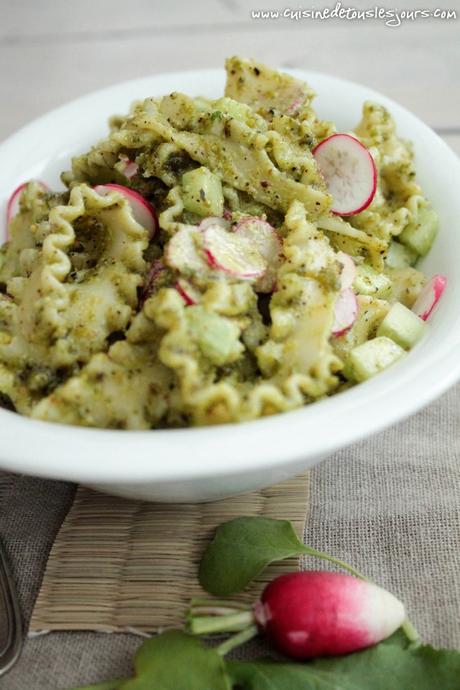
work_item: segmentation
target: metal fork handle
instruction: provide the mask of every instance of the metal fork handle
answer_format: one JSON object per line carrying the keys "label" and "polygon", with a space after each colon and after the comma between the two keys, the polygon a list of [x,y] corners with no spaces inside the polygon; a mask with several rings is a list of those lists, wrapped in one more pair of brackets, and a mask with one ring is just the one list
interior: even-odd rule
{"label": "metal fork handle", "polygon": [[17,660],[21,652],[23,639],[21,614],[16,590],[7,562],[4,550],[0,542],[0,676],[6,673],[14,664]]}

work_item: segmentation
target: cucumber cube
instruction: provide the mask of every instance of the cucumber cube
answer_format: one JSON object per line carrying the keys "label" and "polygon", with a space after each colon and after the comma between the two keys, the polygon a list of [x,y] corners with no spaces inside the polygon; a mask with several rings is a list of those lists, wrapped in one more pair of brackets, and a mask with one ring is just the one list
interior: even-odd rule
{"label": "cucumber cube", "polygon": [[381,323],[377,331],[377,336],[384,336],[391,339],[400,346],[405,349],[409,349],[415,345],[422,336],[428,325],[417,315],[401,303],[397,302],[391,308]]}
{"label": "cucumber cube", "polygon": [[204,356],[213,364],[220,366],[233,362],[240,356],[243,347],[239,339],[240,330],[237,324],[230,320],[207,310],[198,305],[187,308],[186,313],[190,334]]}
{"label": "cucumber cube", "polygon": [[388,253],[385,260],[385,263],[388,268],[397,269],[402,269],[415,264],[418,256],[417,253],[413,251],[399,242],[393,240],[390,245]]}
{"label": "cucumber cube", "polygon": [[430,249],[436,237],[438,229],[438,219],[437,215],[432,209],[422,208],[419,212],[417,222],[409,224],[403,231],[399,237],[400,241],[410,249],[422,256],[426,255]]}
{"label": "cucumber cube", "polygon": [[378,297],[378,298],[385,299],[390,296],[392,289],[392,281],[390,277],[382,273],[378,273],[375,269],[365,264],[357,266],[356,275],[353,286],[355,292],[362,295]]}
{"label": "cucumber cube", "polygon": [[404,350],[392,340],[386,337],[378,337],[362,344],[352,349],[348,356],[344,370],[345,376],[358,382],[366,381],[390,366],[405,355]]}
{"label": "cucumber cube", "polygon": [[221,180],[206,167],[201,167],[182,174],[183,199],[185,209],[202,217],[215,216],[221,217],[223,215],[224,203]]}

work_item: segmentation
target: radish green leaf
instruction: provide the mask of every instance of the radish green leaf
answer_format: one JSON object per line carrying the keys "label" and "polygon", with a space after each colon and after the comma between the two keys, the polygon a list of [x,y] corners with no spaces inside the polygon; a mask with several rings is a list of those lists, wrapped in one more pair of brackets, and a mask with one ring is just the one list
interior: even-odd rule
{"label": "radish green leaf", "polygon": [[205,551],[200,565],[199,580],[203,588],[210,593],[217,596],[227,596],[243,590],[248,584],[253,579],[271,563],[295,556],[306,554],[332,562],[358,577],[366,579],[352,567],[335,558],[304,545],[298,537],[290,521],[259,517],[241,517],[222,524],[217,528],[214,538]]}
{"label": "radish green leaf", "polygon": [[205,647],[200,640],[177,630],[173,630],[152,638],[144,643],[135,656],[135,677],[121,684],[116,690],[152,690],[156,688],[163,690],[230,690],[230,686],[223,659],[215,650]]}
{"label": "radish green leaf", "polygon": [[107,681],[99,683],[86,686],[81,686],[72,690],[119,690],[120,686],[124,682],[121,678],[117,680]]}
{"label": "radish green leaf", "polygon": [[269,660],[260,660],[253,662],[228,662],[227,666],[234,686],[240,690],[333,690],[394,690],[432,690],[437,687],[446,690],[460,690],[460,653],[452,650],[436,650],[429,646],[424,646],[412,651],[404,650],[398,645],[380,644],[365,651],[340,657],[323,658],[307,663],[286,663]]}

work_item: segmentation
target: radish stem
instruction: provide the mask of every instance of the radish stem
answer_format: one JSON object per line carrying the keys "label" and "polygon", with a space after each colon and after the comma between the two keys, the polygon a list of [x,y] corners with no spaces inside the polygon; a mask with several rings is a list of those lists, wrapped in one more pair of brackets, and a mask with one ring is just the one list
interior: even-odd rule
{"label": "radish stem", "polygon": [[248,641],[254,637],[258,634],[258,628],[256,625],[252,625],[233,636],[229,638],[219,645],[216,650],[219,655],[224,656],[236,647],[241,645]]}
{"label": "radish stem", "polygon": [[312,548],[307,546],[303,546],[303,551],[304,553],[313,557],[328,561],[340,567],[361,580],[370,581],[369,579],[354,568],[348,564],[328,554],[321,552],[317,551]]}
{"label": "radish stem", "polygon": [[200,616],[196,618],[192,615],[189,616],[187,627],[192,634],[201,635],[205,635],[217,632],[237,632],[242,631],[254,624],[254,615],[252,610],[237,612],[239,613],[221,616]]}
{"label": "radish stem", "polygon": [[237,614],[240,610],[234,608],[222,606],[215,606],[209,605],[207,606],[191,607],[190,612],[193,616],[224,616],[228,615]]}

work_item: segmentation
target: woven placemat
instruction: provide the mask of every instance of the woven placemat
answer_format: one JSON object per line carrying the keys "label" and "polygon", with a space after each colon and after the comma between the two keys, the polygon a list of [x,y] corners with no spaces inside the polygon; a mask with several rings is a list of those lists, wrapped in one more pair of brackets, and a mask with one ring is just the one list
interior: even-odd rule
{"label": "woven placemat", "polygon": [[[302,535],[308,507],[308,473],[264,490],[208,504],[154,504],[116,498],[81,487],[52,547],[41,587],[30,622],[29,633],[60,630],[88,630],[112,632],[152,632],[182,624],[185,611],[192,597],[204,595],[197,582],[198,563],[205,547],[218,524],[239,516],[254,515],[290,519],[298,532]],[[252,600],[267,581],[276,573],[294,569],[292,560],[270,567],[244,595]]]}

